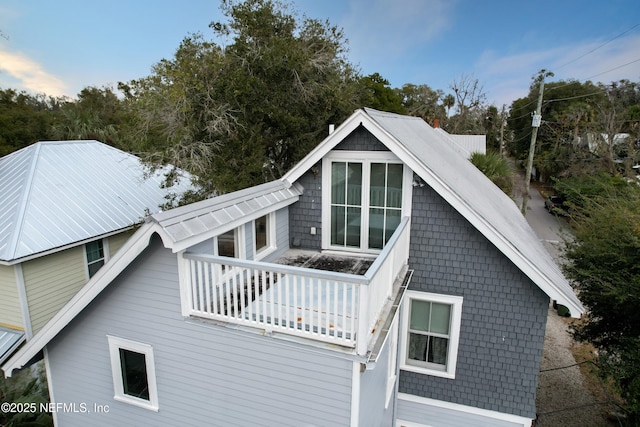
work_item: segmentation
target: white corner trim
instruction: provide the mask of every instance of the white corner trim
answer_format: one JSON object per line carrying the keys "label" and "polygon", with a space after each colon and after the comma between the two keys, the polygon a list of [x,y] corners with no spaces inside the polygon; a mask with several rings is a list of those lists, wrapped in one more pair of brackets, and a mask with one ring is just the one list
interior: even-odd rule
{"label": "white corner trim", "polygon": [[17,289],[19,298],[20,307],[26,339],[29,340],[33,337],[33,333],[30,313],[23,271],[22,267],[22,263],[14,264],[14,270],[16,282]]}
{"label": "white corner trim", "polygon": [[359,427],[359,419],[361,387],[361,383],[360,362],[354,361],[352,364],[352,380],[351,403],[351,408],[350,427]]}
{"label": "white corner trim", "polygon": [[[47,382],[47,386],[49,394],[49,401],[54,404],[56,401],[54,394],[54,388],[53,381],[51,376],[51,372],[50,361],[47,347],[43,347],[43,356],[45,368],[45,373]],[[59,425],[57,418],[57,411],[52,411],[52,415],[54,426]]]}
{"label": "white corner trim", "polygon": [[423,397],[405,393],[398,393],[398,400],[402,400],[419,404],[441,408],[465,413],[482,416],[499,420],[510,422],[521,425],[524,427],[530,427],[533,420],[528,418],[512,414],[505,413],[479,408]]}

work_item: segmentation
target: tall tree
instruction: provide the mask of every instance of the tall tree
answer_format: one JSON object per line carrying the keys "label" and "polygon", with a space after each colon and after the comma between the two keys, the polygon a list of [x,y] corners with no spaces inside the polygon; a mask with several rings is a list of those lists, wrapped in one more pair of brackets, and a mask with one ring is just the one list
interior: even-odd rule
{"label": "tall tree", "polygon": [[463,74],[453,80],[449,87],[453,92],[455,100],[455,114],[450,117],[446,125],[446,130],[451,133],[460,134],[481,134],[484,130],[484,118],[486,98],[486,94],[478,79],[468,75]]}
{"label": "tall tree", "polygon": [[640,190],[636,184],[628,184],[625,180],[602,177],[596,184],[601,190],[599,196],[592,196],[591,190],[583,194],[572,215],[575,223],[575,238],[567,243],[565,273],[576,284],[581,300],[587,308],[586,320],[576,326],[575,335],[577,339],[590,342],[598,349],[598,365],[603,376],[611,380],[625,400],[628,425],[640,425],[640,328],[640,230]]}
{"label": "tall tree", "polygon": [[345,43],[342,31],[326,22],[310,19],[301,20],[286,6],[275,0],[248,0],[243,2],[225,1],[221,7],[229,21],[211,23],[216,38],[228,40],[224,48],[198,34],[185,38],[173,59],[159,62],[149,77],[121,85],[127,96],[128,107],[137,114],[139,132],[136,138],[141,147],[155,155],[158,160],[186,168],[199,176],[205,193],[231,191],[278,177],[308,152],[325,136],[327,124],[341,121],[357,107],[361,97],[355,71],[345,58]]}
{"label": "tall tree", "polygon": [[406,111],[403,102],[402,96],[395,90],[390,87],[390,82],[378,73],[374,73],[359,79],[364,93],[363,106],[371,107],[378,110],[403,114]]}
{"label": "tall tree", "polygon": [[428,123],[433,124],[436,118],[443,122],[448,117],[448,113],[444,104],[444,93],[440,90],[434,90],[426,84],[419,85],[411,84],[404,84],[401,89],[396,89],[397,93],[401,96],[403,104],[407,114],[414,116],[420,117]]}

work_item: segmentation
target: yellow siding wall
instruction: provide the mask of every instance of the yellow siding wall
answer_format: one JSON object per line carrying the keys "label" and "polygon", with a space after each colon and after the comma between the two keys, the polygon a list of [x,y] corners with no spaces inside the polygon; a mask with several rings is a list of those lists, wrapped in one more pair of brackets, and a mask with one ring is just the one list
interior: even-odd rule
{"label": "yellow siding wall", "polygon": [[10,266],[0,265],[0,325],[23,329],[24,325],[21,312],[17,283],[15,275],[15,266]]}
{"label": "yellow siding wall", "polygon": [[76,247],[23,263],[23,273],[33,332],[35,334],[76,294],[87,281],[86,274],[84,245]]}
{"label": "yellow siding wall", "polygon": [[109,251],[110,257],[113,257],[117,251],[121,248],[128,239],[134,232],[134,230],[129,230],[122,233],[109,237]]}

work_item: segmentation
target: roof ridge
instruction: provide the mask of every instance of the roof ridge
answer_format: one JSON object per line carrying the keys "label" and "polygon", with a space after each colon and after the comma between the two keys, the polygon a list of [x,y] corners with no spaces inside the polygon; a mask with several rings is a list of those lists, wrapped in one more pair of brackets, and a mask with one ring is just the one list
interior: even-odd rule
{"label": "roof ridge", "polygon": [[9,243],[10,259],[15,258],[17,251],[17,245],[20,240],[19,238],[22,232],[26,215],[26,211],[28,207],[32,191],[32,186],[37,167],[40,157],[40,153],[42,146],[39,141],[26,148],[30,148],[33,147],[30,161],[31,163],[22,191],[18,206],[18,213],[16,217],[16,225]]}

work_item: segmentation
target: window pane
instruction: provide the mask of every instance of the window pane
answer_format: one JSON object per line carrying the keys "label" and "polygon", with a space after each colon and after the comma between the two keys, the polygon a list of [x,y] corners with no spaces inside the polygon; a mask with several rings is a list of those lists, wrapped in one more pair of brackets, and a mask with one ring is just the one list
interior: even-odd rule
{"label": "window pane", "polygon": [[267,246],[267,216],[263,216],[255,220],[255,243],[256,251],[259,251]]}
{"label": "window pane", "polygon": [[372,206],[385,207],[385,186],[386,164],[376,163],[371,164],[370,185],[370,205]]}
{"label": "window pane", "polygon": [[104,253],[102,240],[98,240],[96,241],[90,242],[85,245],[86,249],[87,258],[87,262],[90,263],[104,258]]}
{"label": "window pane", "polygon": [[443,365],[446,365],[447,349],[448,343],[448,339],[444,338],[436,337],[429,337],[428,354],[427,362]]}
{"label": "window pane", "polygon": [[361,208],[351,207],[347,207],[347,226],[346,245],[348,246],[359,247],[360,245],[361,213]]}
{"label": "window pane", "polygon": [[144,354],[124,349],[119,349],[124,393],[128,395],[134,396],[142,399],[149,400],[149,392],[145,356]]}
{"label": "window pane", "polygon": [[414,360],[423,361],[427,361],[427,349],[429,336],[411,333],[410,333],[408,354],[408,358]]}
{"label": "window pane", "polygon": [[234,257],[236,256],[235,247],[235,234],[234,230],[231,230],[217,237],[218,245],[218,256]]}
{"label": "window pane", "polygon": [[342,162],[333,162],[332,165],[331,176],[332,180],[331,189],[331,203],[336,204],[344,204],[346,199],[345,198],[346,170],[346,163]]}
{"label": "window pane", "polygon": [[410,329],[414,330],[429,331],[429,325],[430,309],[431,303],[427,301],[411,300],[410,327]]}
{"label": "window pane", "polygon": [[344,245],[345,227],[345,208],[342,206],[331,206],[331,245]]}
{"label": "window pane", "polygon": [[88,264],[89,277],[91,278],[104,264],[104,260],[101,260]]}
{"label": "window pane", "polygon": [[387,194],[386,207],[392,207],[401,208],[402,196],[402,184],[403,166],[400,164],[389,164],[387,174]]}
{"label": "window pane", "polygon": [[369,248],[376,249],[383,249],[384,240],[384,209],[376,208],[371,208],[369,211]]}
{"label": "window pane", "polygon": [[360,206],[362,197],[361,195],[362,189],[362,164],[358,163],[348,163],[348,170],[347,187],[348,191],[347,198],[347,205],[353,205]]}
{"label": "window pane", "polygon": [[446,304],[436,303],[432,303],[431,311],[431,317],[430,332],[448,335],[449,333],[450,311],[451,307]]}
{"label": "window pane", "polygon": [[387,209],[386,214],[385,240],[384,244],[386,244],[397,228],[401,221],[400,210],[391,209]]}

